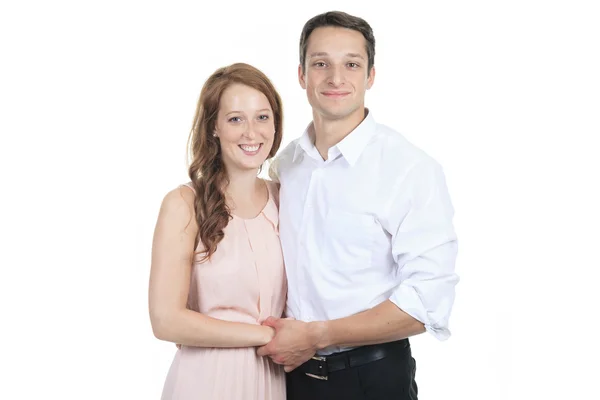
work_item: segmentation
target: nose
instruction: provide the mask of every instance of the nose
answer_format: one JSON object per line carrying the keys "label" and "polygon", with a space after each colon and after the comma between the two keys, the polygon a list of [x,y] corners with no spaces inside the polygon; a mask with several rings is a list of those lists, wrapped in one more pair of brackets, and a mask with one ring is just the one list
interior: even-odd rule
{"label": "nose", "polygon": [[334,66],[330,69],[331,73],[329,77],[329,85],[334,87],[338,87],[342,85],[344,80],[342,66],[337,65],[335,66]]}
{"label": "nose", "polygon": [[256,122],[251,122],[247,124],[245,132],[244,131],[244,136],[250,140],[252,140],[256,138],[258,128],[260,127],[256,126]]}

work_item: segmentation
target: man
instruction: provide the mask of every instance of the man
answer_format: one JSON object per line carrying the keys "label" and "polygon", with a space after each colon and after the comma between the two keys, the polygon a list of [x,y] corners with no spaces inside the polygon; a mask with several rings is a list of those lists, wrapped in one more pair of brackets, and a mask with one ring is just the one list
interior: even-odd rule
{"label": "man", "polygon": [[449,337],[448,322],[458,278],[454,271],[457,246],[452,222],[453,212],[442,169],[435,161],[390,128],[376,123],[372,113],[364,105],[365,93],[375,80],[373,31],[365,20],[340,12],[329,12],[314,17],[305,24],[300,43],[299,81],[313,109],[313,120],[301,137],[291,143],[278,156],[271,169],[272,178],[280,182],[280,233],[288,280],[287,319],[270,318],[264,323],[276,329],[274,340],[256,351],[286,366],[288,399],[416,399],[415,361],[412,357],[408,337],[427,331],[442,340]]}

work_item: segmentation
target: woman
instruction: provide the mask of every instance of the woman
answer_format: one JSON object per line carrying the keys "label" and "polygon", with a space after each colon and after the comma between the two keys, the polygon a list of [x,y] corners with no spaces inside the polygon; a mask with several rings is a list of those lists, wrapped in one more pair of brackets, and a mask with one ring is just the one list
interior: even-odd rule
{"label": "woman", "polygon": [[190,137],[191,164],[188,171],[191,182],[169,192],[163,200],[156,227],[153,244],[149,294],[150,317],[155,336],[160,339],[180,344],[164,385],[162,399],[281,400],[285,398],[284,370],[268,358],[256,356],[256,347],[268,343],[274,335],[273,329],[260,323],[270,316],[282,317],[287,289],[278,231],[278,192],[273,183],[262,180],[257,175],[265,160],[274,156],[280,146],[282,135],[282,106],[280,97],[270,81],[262,72],[247,64],[234,64],[218,70],[207,80],[200,95]]}

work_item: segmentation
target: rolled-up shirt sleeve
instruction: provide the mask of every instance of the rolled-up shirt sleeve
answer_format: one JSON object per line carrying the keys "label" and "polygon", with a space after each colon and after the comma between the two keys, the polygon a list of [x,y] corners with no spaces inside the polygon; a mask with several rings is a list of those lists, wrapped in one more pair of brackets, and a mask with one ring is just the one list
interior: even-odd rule
{"label": "rolled-up shirt sleeve", "polygon": [[459,280],[455,272],[455,263],[457,252],[457,239],[453,224],[454,211],[450,199],[443,170],[433,159],[425,159],[414,166],[397,184],[383,221],[384,228],[390,233],[392,242],[392,254],[397,267],[397,278],[400,283],[389,299],[405,312],[424,324],[426,330],[439,340],[446,340],[450,335],[448,324],[455,296],[455,287]]}

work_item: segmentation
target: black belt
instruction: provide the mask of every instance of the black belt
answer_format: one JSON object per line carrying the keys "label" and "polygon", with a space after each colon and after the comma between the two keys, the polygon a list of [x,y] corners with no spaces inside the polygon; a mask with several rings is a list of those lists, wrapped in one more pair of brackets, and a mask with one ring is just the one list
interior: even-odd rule
{"label": "black belt", "polygon": [[299,367],[300,370],[310,377],[323,380],[327,380],[330,373],[348,368],[358,367],[384,358],[391,354],[410,347],[408,339],[403,339],[398,341],[374,345],[369,345],[360,347],[350,350],[325,356],[320,356],[316,355]]}

